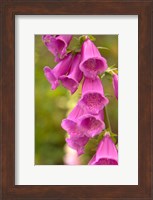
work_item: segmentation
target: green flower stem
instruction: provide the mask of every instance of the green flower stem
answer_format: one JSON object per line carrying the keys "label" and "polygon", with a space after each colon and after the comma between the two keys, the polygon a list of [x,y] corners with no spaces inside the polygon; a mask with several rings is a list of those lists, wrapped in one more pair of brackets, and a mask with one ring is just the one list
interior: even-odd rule
{"label": "green flower stem", "polygon": [[107,130],[108,128],[110,132],[112,132],[111,129],[111,127],[108,113],[107,106],[105,106],[104,109],[104,117],[106,128]]}

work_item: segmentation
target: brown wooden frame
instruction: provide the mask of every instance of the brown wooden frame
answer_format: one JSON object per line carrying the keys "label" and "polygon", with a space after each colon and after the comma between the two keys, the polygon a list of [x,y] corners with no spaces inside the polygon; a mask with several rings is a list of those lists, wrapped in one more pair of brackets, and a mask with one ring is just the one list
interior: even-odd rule
{"label": "brown wooden frame", "polygon": [[[20,200],[51,199],[55,200],[59,199],[88,199],[92,200],[97,199],[140,199],[149,200],[153,199],[152,190],[152,173],[153,169],[152,164],[153,137],[152,133],[151,118],[153,111],[151,98],[153,93],[152,82],[153,77],[152,62],[152,37],[153,33],[152,28],[152,15],[153,11],[152,6],[152,0],[91,0],[49,0],[20,0],[0,0],[0,45],[1,49],[0,53],[1,71],[0,70],[1,78],[1,99],[0,109],[1,111],[1,119],[0,144],[0,162],[1,194],[0,199],[7,200]],[[138,176],[139,178],[137,186],[128,185],[122,186],[85,186],[39,186],[15,185],[15,15],[39,15],[37,14],[46,15],[71,15],[79,15],[77,14],[86,15],[138,15],[139,34],[138,49],[139,68],[138,75],[138,99],[139,103],[138,108],[138,136],[139,134],[138,143],[138,160],[139,168]],[[130,177],[130,171],[128,172]]]}

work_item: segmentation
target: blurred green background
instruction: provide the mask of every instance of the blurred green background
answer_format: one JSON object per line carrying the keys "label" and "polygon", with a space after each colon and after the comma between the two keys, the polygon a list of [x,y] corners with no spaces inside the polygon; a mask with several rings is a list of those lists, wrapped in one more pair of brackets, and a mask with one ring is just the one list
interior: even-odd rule
{"label": "blurred green background", "polygon": [[[50,66],[52,69],[56,64],[53,56],[43,44],[41,35],[35,35],[35,165],[64,165],[63,159],[65,152],[64,150],[66,133],[61,127],[61,122],[63,118],[66,118],[67,113],[74,107],[80,95],[81,91],[81,86],[75,94],[71,96],[69,92],[65,88],[61,86],[55,90],[51,90],[51,86],[44,76],[43,70],[44,66]],[[108,49],[101,50],[101,54],[106,58],[109,66],[115,65],[115,67],[118,67],[118,35],[93,35],[96,39],[95,43],[97,47],[107,47]],[[112,84],[112,79],[110,75],[106,75],[102,80],[104,88],[105,94],[109,99],[108,112],[111,124],[112,131],[117,134],[118,132],[118,103],[114,95]],[[81,164],[86,164],[91,157],[95,152],[95,148],[91,152],[92,145],[96,146],[92,140],[88,145],[86,149],[87,155],[80,156]],[[76,42],[73,36],[70,46],[74,46]],[[81,35],[76,35],[74,36],[78,37]]]}

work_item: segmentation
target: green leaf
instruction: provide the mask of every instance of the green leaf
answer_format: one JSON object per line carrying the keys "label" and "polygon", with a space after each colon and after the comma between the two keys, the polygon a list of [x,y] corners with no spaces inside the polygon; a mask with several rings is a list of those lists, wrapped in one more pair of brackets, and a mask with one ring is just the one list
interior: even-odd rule
{"label": "green leaf", "polygon": [[81,47],[80,44],[77,44],[72,47],[68,49],[67,48],[67,53],[70,53],[71,52],[75,54],[76,53],[80,52],[81,51]]}
{"label": "green leaf", "polygon": [[109,75],[118,74],[118,68],[116,67],[117,68],[113,67],[116,65],[112,65],[110,68],[109,66],[105,72],[106,73],[111,74]]}
{"label": "green leaf", "polygon": [[106,50],[110,51],[110,49],[106,47],[96,47],[101,51],[102,50]]}
{"label": "green leaf", "polygon": [[90,154],[90,155],[94,153],[96,150],[99,143],[103,138],[106,131],[105,129],[104,131],[100,132],[102,133],[98,135],[93,138],[90,139],[85,147],[85,154]]}
{"label": "green leaf", "polygon": [[114,68],[116,65],[117,64],[114,64],[108,67],[111,69]]}
{"label": "green leaf", "polygon": [[79,41],[79,38],[76,37],[72,37],[76,40]]}
{"label": "green leaf", "polygon": [[92,151],[96,151],[97,145],[98,145],[98,141],[94,138],[90,139],[85,147],[85,153],[90,154],[91,154]]}

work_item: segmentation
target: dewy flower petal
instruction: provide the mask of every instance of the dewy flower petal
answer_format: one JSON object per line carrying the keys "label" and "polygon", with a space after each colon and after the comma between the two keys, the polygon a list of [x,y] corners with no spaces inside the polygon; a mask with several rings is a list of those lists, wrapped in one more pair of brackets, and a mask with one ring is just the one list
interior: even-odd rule
{"label": "dewy flower petal", "polygon": [[118,153],[116,147],[111,138],[109,134],[106,134],[100,143],[97,149],[96,153],[89,162],[88,164],[91,165],[118,165]]}
{"label": "dewy flower petal", "polygon": [[55,88],[56,90],[56,88],[59,84],[59,80],[58,82],[59,76],[65,75],[68,71],[69,71],[71,63],[72,56],[73,55],[69,54],[61,61],[52,69],[49,67],[48,66],[44,67],[44,73],[46,77],[46,78],[52,86],[53,91]]}
{"label": "dewy flower petal", "polygon": [[103,121],[104,120],[104,116],[103,111],[104,110],[100,111],[98,115],[96,115],[86,114],[80,117],[79,120],[80,121],[79,124],[80,129],[82,130],[87,137],[93,137],[99,134],[105,129],[105,125]]}
{"label": "dewy flower petal", "polygon": [[107,68],[107,62],[105,58],[101,56],[100,52],[91,40],[87,38],[84,42],[82,46],[81,52],[82,56],[82,60],[80,64],[80,70],[83,71],[84,75],[85,76],[89,78],[90,78],[94,79],[97,75],[98,74],[104,72]]}
{"label": "dewy flower petal", "polygon": [[66,138],[66,141],[69,146],[73,149],[77,151],[78,155],[78,156],[84,153],[84,147],[87,143],[89,139],[87,136],[81,134],[75,133],[74,133],[69,137],[71,138]]}
{"label": "dewy flower petal", "polygon": [[71,69],[68,75],[64,75],[59,78],[59,80],[61,80],[63,86],[72,92],[70,93],[73,94],[77,89],[79,84],[82,79],[83,73],[80,71],[79,66],[81,58],[81,56],[78,52],[78,54],[76,54],[72,61],[71,68]]}
{"label": "dewy flower petal", "polygon": [[113,86],[115,95],[118,100],[118,76],[119,75],[115,74],[113,76]]}
{"label": "dewy flower petal", "polygon": [[78,118],[84,114],[85,112],[83,108],[82,109],[78,103],[75,107],[70,113],[66,119],[63,119],[61,124],[62,128],[70,134],[72,133],[81,132],[81,131],[78,126]]}
{"label": "dewy flower petal", "polygon": [[98,76],[94,80],[87,78],[85,78],[82,89],[82,97],[80,101],[80,105],[85,109],[91,114],[98,114],[100,110],[102,110],[103,109],[105,105],[107,105],[109,101],[108,100],[104,95],[104,93],[102,83]]}
{"label": "dewy flower petal", "polygon": [[44,35],[43,34],[42,39],[45,45],[48,49],[55,57],[55,61],[57,62],[64,58],[64,57],[67,53],[66,51],[69,44],[72,38],[72,35],[55,35],[57,36],[49,35]]}

